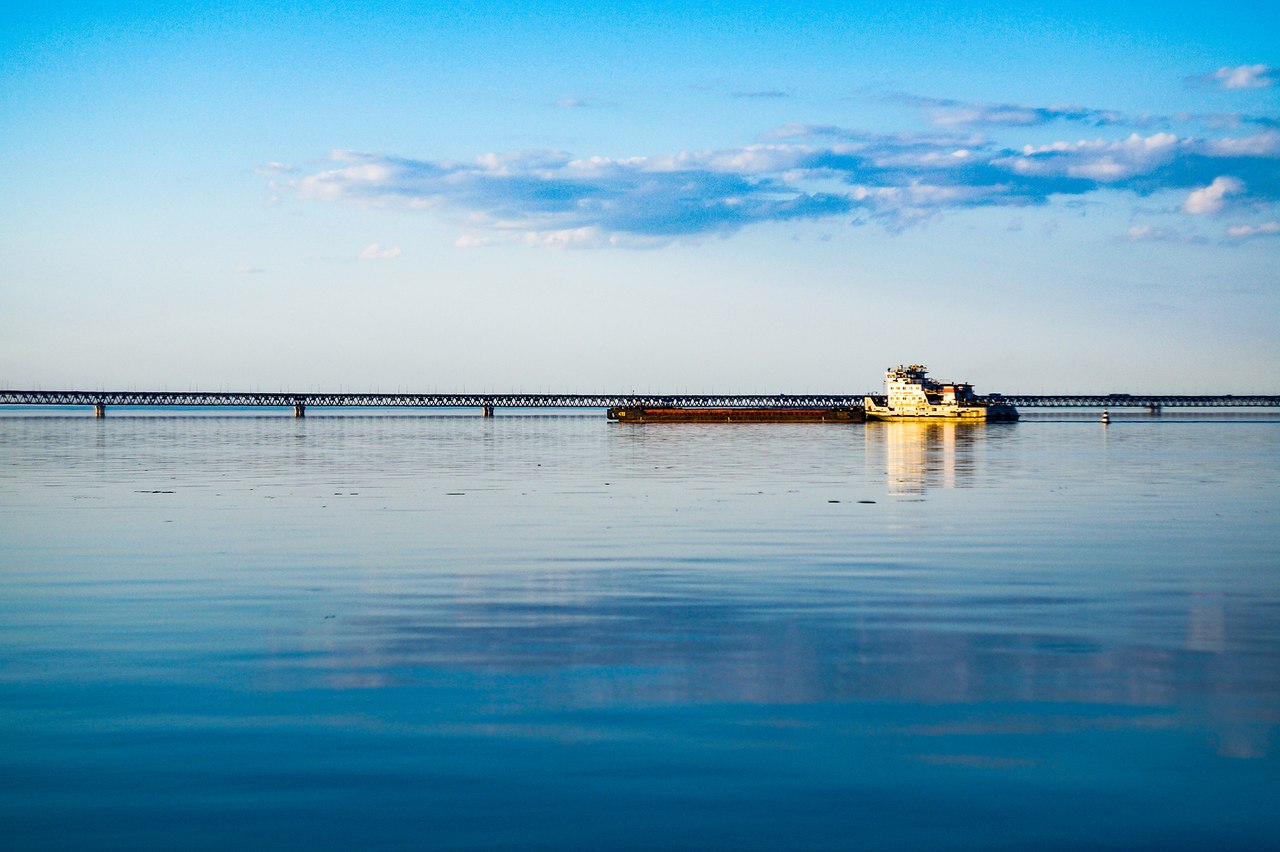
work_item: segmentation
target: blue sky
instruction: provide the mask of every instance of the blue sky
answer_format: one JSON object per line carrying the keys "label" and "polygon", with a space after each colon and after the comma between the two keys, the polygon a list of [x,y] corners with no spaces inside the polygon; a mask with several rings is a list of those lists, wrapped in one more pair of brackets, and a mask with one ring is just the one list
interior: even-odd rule
{"label": "blue sky", "polygon": [[889,363],[926,362],[939,378],[969,379],[982,391],[1280,391],[1280,12],[1274,3],[803,3],[217,3],[53,3],[19,4],[0,29],[0,155],[0,386],[252,389],[859,392],[876,386]]}

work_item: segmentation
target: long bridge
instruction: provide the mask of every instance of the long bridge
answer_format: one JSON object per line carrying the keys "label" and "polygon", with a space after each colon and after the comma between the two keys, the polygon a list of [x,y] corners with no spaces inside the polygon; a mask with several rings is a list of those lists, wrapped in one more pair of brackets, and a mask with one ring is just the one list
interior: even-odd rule
{"label": "long bridge", "polygon": [[[97,416],[104,416],[107,406],[153,407],[239,407],[292,408],[294,416],[303,416],[308,407],[478,408],[487,417],[498,408],[606,408],[624,406],[710,408],[823,408],[862,407],[864,396],[879,398],[880,394],[769,394],[747,395],[619,394],[433,393],[424,394],[156,391],[0,390],[0,406],[91,406]],[[1248,407],[1280,407],[1280,395],[1212,395],[1050,394],[1032,395],[1012,394],[988,396],[987,401],[1008,403],[1020,408],[1144,408],[1155,412],[1163,408]]]}

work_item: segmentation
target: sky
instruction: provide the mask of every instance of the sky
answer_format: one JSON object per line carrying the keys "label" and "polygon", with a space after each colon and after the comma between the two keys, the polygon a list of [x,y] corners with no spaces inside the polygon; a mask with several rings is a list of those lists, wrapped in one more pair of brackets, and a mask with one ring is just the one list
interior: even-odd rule
{"label": "sky", "polygon": [[1273,2],[842,2],[398,2],[51,2],[10,3],[0,35],[0,388],[527,392],[860,393],[881,387],[886,366],[924,362],[937,379],[971,381],[980,393],[1280,393],[1280,5]]}

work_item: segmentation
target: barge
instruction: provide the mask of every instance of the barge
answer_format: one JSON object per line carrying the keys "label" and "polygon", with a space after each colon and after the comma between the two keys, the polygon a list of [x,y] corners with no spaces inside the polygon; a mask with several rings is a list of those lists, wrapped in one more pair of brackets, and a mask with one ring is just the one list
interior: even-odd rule
{"label": "barge", "polygon": [[861,423],[864,419],[863,409],[856,407],[822,408],[692,408],[628,406],[609,408],[606,415],[610,421],[632,423],[746,423],[811,422]]}
{"label": "barge", "polygon": [[999,421],[1013,421],[1019,419],[1019,414],[1013,405],[996,400],[978,398],[969,383],[940,383],[928,378],[926,368],[922,365],[898,366],[886,370],[886,395],[883,403],[870,396],[864,398],[865,419],[869,421],[929,421],[938,420],[976,422]]}

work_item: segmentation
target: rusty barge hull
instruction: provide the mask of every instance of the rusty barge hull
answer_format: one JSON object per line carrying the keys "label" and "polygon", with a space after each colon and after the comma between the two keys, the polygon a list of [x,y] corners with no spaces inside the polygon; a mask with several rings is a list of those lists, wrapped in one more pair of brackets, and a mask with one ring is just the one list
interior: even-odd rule
{"label": "rusty barge hull", "polygon": [[607,416],[610,421],[632,423],[786,423],[809,422],[860,423],[865,421],[863,409],[859,407],[837,408],[676,408],[654,407],[616,407],[608,409]]}

